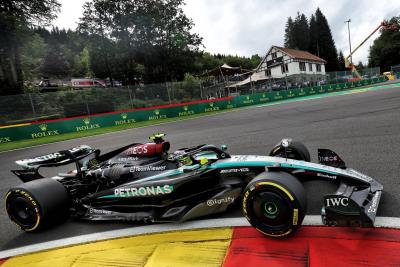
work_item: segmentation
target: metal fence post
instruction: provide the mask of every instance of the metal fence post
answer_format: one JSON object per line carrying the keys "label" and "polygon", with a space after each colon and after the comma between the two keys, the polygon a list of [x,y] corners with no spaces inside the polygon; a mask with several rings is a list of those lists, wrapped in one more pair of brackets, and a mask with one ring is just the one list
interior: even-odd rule
{"label": "metal fence post", "polygon": [[131,109],[135,108],[134,107],[134,103],[132,97],[132,93],[130,87],[130,85],[128,85],[129,96],[130,98]]}
{"label": "metal fence post", "polygon": [[167,82],[165,83],[168,97],[170,105],[172,103],[171,100],[171,98],[168,84]]}
{"label": "metal fence post", "polygon": [[31,105],[32,110],[35,118],[36,118],[37,115],[36,112],[33,101],[31,94],[32,93],[27,94],[29,95],[29,97]]}

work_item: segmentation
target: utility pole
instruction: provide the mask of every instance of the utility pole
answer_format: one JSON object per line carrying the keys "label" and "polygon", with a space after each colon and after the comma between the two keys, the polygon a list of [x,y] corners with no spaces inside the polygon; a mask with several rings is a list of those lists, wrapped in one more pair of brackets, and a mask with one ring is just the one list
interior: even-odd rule
{"label": "utility pole", "polygon": [[[350,54],[350,56],[352,52],[351,46],[350,31],[349,23],[351,22],[351,19],[349,19],[346,21],[343,22],[348,24],[348,36],[349,42]],[[353,64],[352,60],[352,56],[351,56],[350,57],[350,63]]]}

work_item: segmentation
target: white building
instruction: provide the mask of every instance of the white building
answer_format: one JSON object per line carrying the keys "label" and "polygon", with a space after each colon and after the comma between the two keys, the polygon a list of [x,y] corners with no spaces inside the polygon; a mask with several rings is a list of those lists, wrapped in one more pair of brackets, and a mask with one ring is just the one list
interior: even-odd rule
{"label": "white building", "polygon": [[292,49],[275,46],[272,46],[254,72],[250,77],[234,85],[235,86],[239,86],[251,83],[258,83],[270,79],[276,80],[277,79],[286,79],[292,84],[297,84],[307,82],[317,82],[325,79],[325,67],[326,61],[306,51]]}

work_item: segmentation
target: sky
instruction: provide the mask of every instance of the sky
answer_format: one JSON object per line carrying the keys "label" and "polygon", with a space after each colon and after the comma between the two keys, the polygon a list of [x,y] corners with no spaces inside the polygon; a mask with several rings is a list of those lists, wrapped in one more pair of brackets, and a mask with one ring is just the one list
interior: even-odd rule
{"label": "sky", "polygon": [[[186,5],[182,7],[187,16],[193,20],[194,24],[193,32],[199,34],[203,39],[204,50],[213,54],[216,53],[249,56],[256,54],[263,56],[272,45],[283,46],[283,40],[285,25],[289,16],[295,17],[298,12],[303,13],[309,18],[315,11],[319,7],[328,20],[337,49],[342,50],[345,56],[349,53],[348,32],[345,20],[351,19],[350,27],[352,50],[377,27],[382,20],[400,15],[400,1],[396,5],[397,0],[329,0],[282,0],[278,1],[266,0],[185,0]],[[54,25],[63,28],[75,29],[78,21],[82,14],[82,5],[88,0],[59,0],[62,6],[58,18],[54,21]],[[374,40],[380,35],[377,33],[353,55],[353,62],[368,63],[368,51]]]}

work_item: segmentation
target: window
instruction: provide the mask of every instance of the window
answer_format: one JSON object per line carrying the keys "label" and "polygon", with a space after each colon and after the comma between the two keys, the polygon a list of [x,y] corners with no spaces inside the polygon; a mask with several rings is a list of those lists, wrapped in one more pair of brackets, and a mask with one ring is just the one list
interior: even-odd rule
{"label": "window", "polygon": [[273,59],[277,58],[277,54],[278,53],[274,52],[272,54],[272,59]]}
{"label": "window", "polygon": [[265,69],[265,76],[270,77],[271,75],[271,69],[267,69],[266,71]]}
{"label": "window", "polygon": [[316,68],[317,72],[321,72],[321,65],[320,64],[316,64]]}
{"label": "window", "polygon": [[306,64],[303,62],[299,62],[299,65],[300,71],[306,71]]}
{"label": "window", "polygon": [[309,71],[312,72],[313,71],[312,64],[313,63],[309,63]]}
{"label": "window", "polygon": [[281,72],[283,73],[287,73],[288,71],[288,64],[282,64],[281,67]]}

